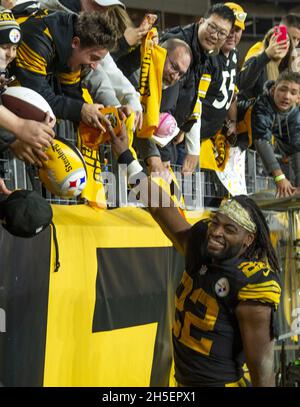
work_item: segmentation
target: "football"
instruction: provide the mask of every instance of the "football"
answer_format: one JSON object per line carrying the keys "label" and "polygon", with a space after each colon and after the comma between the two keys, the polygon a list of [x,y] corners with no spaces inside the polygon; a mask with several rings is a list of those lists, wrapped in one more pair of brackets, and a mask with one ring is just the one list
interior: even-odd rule
{"label": "football", "polygon": [[67,141],[59,138],[54,138],[54,144],[45,151],[49,159],[43,163],[43,168],[39,168],[39,178],[46,188],[53,194],[63,198],[71,198],[76,197],[81,194],[87,183],[87,175],[84,160],[79,150],[73,145]]}
{"label": "football", "polygon": [[46,113],[49,112],[51,121],[55,118],[55,116],[50,106],[46,100],[39,94],[35,91],[31,89],[25,87],[17,86],[13,86],[7,88],[1,95],[2,102],[4,106],[19,117],[30,120],[34,120],[40,122],[45,121]]}
{"label": "football", "polygon": [[177,123],[175,119],[171,114],[167,113],[161,113],[160,115],[158,128],[157,129],[155,133],[156,136],[161,137],[167,137],[171,136],[175,132],[177,125]]}
{"label": "football", "polygon": [[178,134],[180,130],[177,125],[177,123],[174,117],[170,114],[166,112],[162,113],[160,113],[159,124],[157,129],[155,133],[152,137],[155,143],[161,147],[165,146]]}

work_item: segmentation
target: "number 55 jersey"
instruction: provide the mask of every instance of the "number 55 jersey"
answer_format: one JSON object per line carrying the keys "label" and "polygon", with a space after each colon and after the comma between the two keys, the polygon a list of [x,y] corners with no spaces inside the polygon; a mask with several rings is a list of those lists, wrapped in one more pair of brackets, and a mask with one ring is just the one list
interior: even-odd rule
{"label": "number 55 jersey", "polygon": [[232,50],[227,57],[221,52],[217,55],[210,56],[206,63],[205,72],[210,75],[211,81],[205,96],[202,99],[201,128],[200,138],[202,140],[214,137],[218,131],[222,128],[233,99],[236,84],[237,55],[236,50]]}
{"label": "number 55 jersey", "polygon": [[202,246],[196,252],[192,253],[192,262],[187,259],[186,268],[176,294],[176,303],[175,320],[173,328],[173,337],[175,368],[175,378],[180,385],[187,386],[207,387],[226,386],[246,386],[246,382],[243,378],[243,369],[244,359],[242,342],[237,319],[235,315],[235,307],[242,301],[254,301],[269,305],[272,309],[270,332],[274,336],[274,312],[277,308],[280,300],[281,289],[278,275],[272,271],[265,262],[240,258],[229,259],[212,264],[210,259],[201,256],[201,250],[205,255],[207,225],[207,221],[201,221],[193,227],[191,237]]}

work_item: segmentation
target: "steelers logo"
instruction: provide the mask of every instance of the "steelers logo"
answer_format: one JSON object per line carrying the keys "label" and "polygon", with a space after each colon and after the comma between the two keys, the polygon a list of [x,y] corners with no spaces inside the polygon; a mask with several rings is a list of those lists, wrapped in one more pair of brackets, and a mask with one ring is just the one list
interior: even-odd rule
{"label": "steelers logo", "polygon": [[106,115],[105,116],[110,122],[112,127],[114,128],[116,127],[118,123],[117,124],[117,119],[114,113],[109,113]]}
{"label": "steelers logo", "polygon": [[80,168],[76,170],[75,170],[64,179],[60,185],[60,191],[59,195],[63,196],[64,197],[75,197],[81,194],[87,183],[86,172],[84,168]]}
{"label": "steelers logo", "polygon": [[215,285],[215,291],[218,297],[226,297],[228,294],[230,290],[230,286],[227,277],[226,279],[225,277],[218,280]]}
{"label": "steelers logo", "polygon": [[19,42],[21,38],[21,36],[20,31],[14,28],[10,30],[9,35],[9,39],[11,43],[15,44]]}

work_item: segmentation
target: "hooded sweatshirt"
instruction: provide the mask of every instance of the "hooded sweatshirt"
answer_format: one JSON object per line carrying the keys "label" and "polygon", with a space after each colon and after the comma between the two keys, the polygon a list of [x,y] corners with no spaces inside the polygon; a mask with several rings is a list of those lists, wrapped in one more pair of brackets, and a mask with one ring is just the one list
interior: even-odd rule
{"label": "hooded sweatshirt", "polygon": [[[128,104],[135,111],[142,112],[142,107],[140,103],[140,96],[139,94],[117,66],[110,53],[108,53],[100,63],[95,71],[90,71],[83,79],[83,83],[89,91],[95,103],[101,103],[105,105],[112,105],[117,106],[121,104]],[[60,10],[69,13],[78,14],[81,10],[80,0],[42,0],[40,3],[42,8],[52,11]]]}
{"label": "hooded sweatshirt", "polygon": [[17,56],[15,62],[16,75],[21,85],[29,87],[41,94],[48,102],[57,118],[68,120],[75,122],[80,120],[81,111],[84,101],[82,97],[82,90],[80,78],[81,71],[71,72],[68,66],[68,59],[72,51],[71,45],[74,34],[74,23],[77,17],[76,15],[63,12],[57,12],[40,19],[31,18],[22,24],[22,32],[23,40],[17,51]]}
{"label": "hooded sweatshirt", "polygon": [[[279,111],[275,104],[271,93],[271,89],[275,81],[268,81],[265,85],[264,92],[255,101],[241,102],[238,105],[238,113],[239,117],[244,116],[248,109],[252,107],[251,118],[251,125],[253,142],[265,166],[268,173],[270,173],[276,169],[281,169],[280,164],[276,158],[274,150],[279,153],[285,156],[290,156],[296,153],[300,152],[300,111],[298,106],[293,106],[287,111],[283,112]],[[274,144],[272,142],[274,136]]]}

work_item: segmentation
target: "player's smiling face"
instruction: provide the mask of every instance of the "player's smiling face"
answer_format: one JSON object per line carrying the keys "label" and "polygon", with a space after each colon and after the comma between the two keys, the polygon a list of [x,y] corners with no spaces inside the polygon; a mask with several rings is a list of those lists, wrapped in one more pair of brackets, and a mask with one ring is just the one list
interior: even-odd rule
{"label": "player's smiling face", "polygon": [[254,238],[254,235],[247,231],[227,216],[217,212],[213,217],[209,226],[207,234],[207,249],[208,253],[213,259],[222,260],[238,257],[243,253],[252,242]]}

